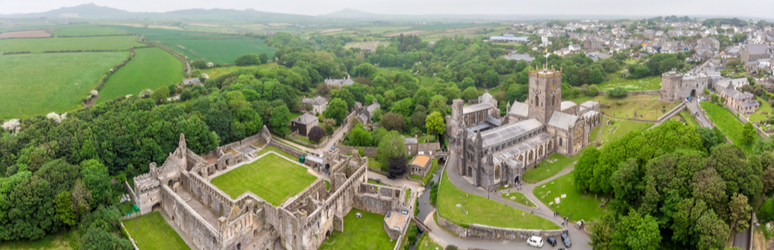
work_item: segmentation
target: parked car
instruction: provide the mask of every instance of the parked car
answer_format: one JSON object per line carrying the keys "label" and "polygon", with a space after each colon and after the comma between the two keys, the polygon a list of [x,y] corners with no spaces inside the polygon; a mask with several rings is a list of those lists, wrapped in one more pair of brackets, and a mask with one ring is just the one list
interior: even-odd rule
{"label": "parked car", "polygon": [[551,236],[549,236],[548,238],[547,236],[546,242],[550,244],[552,247],[555,246],[556,246],[557,242],[555,238]]}
{"label": "parked car", "polygon": [[529,246],[537,247],[538,248],[542,248],[544,243],[542,238],[538,236],[533,236],[529,238],[527,242]]}
{"label": "parked car", "polygon": [[387,178],[391,180],[395,180],[397,178],[391,175],[388,175]]}
{"label": "parked car", "polygon": [[566,233],[565,233],[561,235],[561,238],[564,244],[567,248],[569,248],[573,245],[572,244],[569,237]]}

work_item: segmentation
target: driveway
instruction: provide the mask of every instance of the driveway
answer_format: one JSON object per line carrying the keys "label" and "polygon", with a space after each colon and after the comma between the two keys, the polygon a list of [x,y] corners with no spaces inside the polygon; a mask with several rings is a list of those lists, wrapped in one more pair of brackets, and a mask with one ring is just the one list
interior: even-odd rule
{"label": "driveway", "polygon": [[[690,111],[691,115],[697,117],[699,121],[700,121],[702,126],[706,127],[711,128],[713,127],[709,120],[702,110],[701,109],[698,101],[691,100],[693,101],[688,102],[687,106]],[[700,115],[696,116],[697,112]]]}

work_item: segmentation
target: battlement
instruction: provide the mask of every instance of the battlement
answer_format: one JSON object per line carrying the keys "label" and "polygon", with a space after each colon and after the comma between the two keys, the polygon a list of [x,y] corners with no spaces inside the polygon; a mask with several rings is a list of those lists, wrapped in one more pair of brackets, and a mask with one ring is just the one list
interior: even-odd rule
{"label": "battlement", "polygon": [[559,76],[561,76],[563,71],[561,67],[558,71],[552,66],[550,69],[544,66],[545,67],[541,70],[536,67],[534,71],[530,69],[529,74],[529,76],[531,76],[543,78],[551,78]]}

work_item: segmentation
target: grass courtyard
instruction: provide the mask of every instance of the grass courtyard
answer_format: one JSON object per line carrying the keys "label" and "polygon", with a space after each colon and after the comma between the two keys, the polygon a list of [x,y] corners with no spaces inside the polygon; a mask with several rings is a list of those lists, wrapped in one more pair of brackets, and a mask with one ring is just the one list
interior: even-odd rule
{"label": "grass courtyard", "polygon": [[86,52],[82,53],[53,53],[8,55],[0,56],[0,73],[3,77],[0,86],[0,119],[19,118],[25,118],[37,115],[44,115],[51,112],[63,113],[79,108],[82,98],[86,96],[103,74],[129,56],[129,52]]}
{"label": "grass courtyard", "polygon": [[154,91],[160,87],[165,87],[175,83],[182,82],[182,76],[183,64],[170,54],[158,48],[135,49],[135,57],[124,66],[112,74],[99,93],[98,103],[103,103],[128,94],[137,95],[144,89],[150,89]]}
{"label": "grass courtyard", "polygon": [[297,194],[302,191],[315,181],[317,177],[308,173],[306,168],[289,161],[275,154],[268,154],[251,163],[240,166],[222,175],[216,177],[210,182],[219,188],[234,199],[248,191],[253,193],[275,206],[279,206],[287,199]]}
{"label": "grass courtyard", "polygon": [[[392,242],[383,228],[384,216],[379,214],[371,213],[353,208],[343,219],[344,232],[333,231],[330,236],[326,239],[318,249],[323,250],[363,249],[364,250],[385,250],[394,249],[396,242]],[[360,212],[362,217],[357,219],[355,215]]]}
{"label": "grass courtyard", "polygon": [[539,182],[550,177],[555,175],[564,169],[575,161],[575,158],[567,157],[561,154],[555,153],[548,157],[533,168],[528,169],[523,175],[523,181],[530,184]]}
{"label": "grass courtyard", "polygon": [[[534,229],[541,229],[545,230],[560,229],[558,225],[546,219],[503,204],[477,195],[468,194],[455,186],[449,181],[448,176],[444,173],[443,180],[439,188],[438,201],[438,215],[446,219],[459,225],[476,224],[505,228]],[[493,193],[494,197],[499,194]],[[458,203],[461,207],[457,207]]]}
{"label": "grass courtyard", "polygon": [[167,250],[186,249],[190,249],[188,246],[172,227],[167,223],[159,212],[154,212],[129,220],[122,222],[140,249],[163,249]]}
{"label": "grass courtyard", "polygon": [[517,192],[512,192],[510,193],[502,193],[501,196],[502,198],[530,207],[537,208],[534,202],[535,201],[530,201],[523,193]]}
{"label": "grass courtyard", "polygon": [[600,149],[604,147],[606,142],[609,142],[617,140],[630,132],[635,131],[641,132],[649,128],[655,124],[653,123],[648,123],[625,120],[621,120],[611,119],[612,123],[611,125],[605,125],[601,130],[598,136],[599,138],[599,142],[598,146]]}
{"label": "grass courtyard", "polygon": [[[534,188],[533,193],[540,201],[554,211],[559,212],[561,216],[566,216],[570,213],[570,220],[575,221],[582,219],[588,222],[596,220],[607,212],[609,208],[600,207],[601,199],[594,199],[594,193],[585,194],[574,187],[573,178],[572,174],[566,174],[544,185]],[[556,203],[554,198],[559,198],[561,203],[549,205],[551,203]],[[560,197],[565,194],[565,198]]]}
{"label": "grass courtyard", "polygon": [[[706,101],[704,102],[700,102],[702,109],[704,109],[711,120],[724,134],[730,138],[733,143],[739,146],[747,152],[752,152],[752,144],[745,143],[743,132],[743,124],[732,112],[720,105]],[[756,137],[758,136],[756,132]]]}

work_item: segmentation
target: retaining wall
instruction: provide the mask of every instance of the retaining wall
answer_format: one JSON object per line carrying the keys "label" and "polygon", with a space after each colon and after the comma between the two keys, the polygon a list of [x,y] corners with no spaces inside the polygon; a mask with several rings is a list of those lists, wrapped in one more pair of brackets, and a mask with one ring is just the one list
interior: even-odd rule
{"label": "retaining wall", "polygon": [[538,236],[545,237],[552,236],[557,238],[561,236],[563,230],[541,230],[521,229],[501,228],[475,224],[469,224],[468,228],[460,226],[446,220],[439,215],[437,219],[440,226],[451,232],[460,238],[465,239],[496,240],[508,240],[525,241],[532,236]]}

